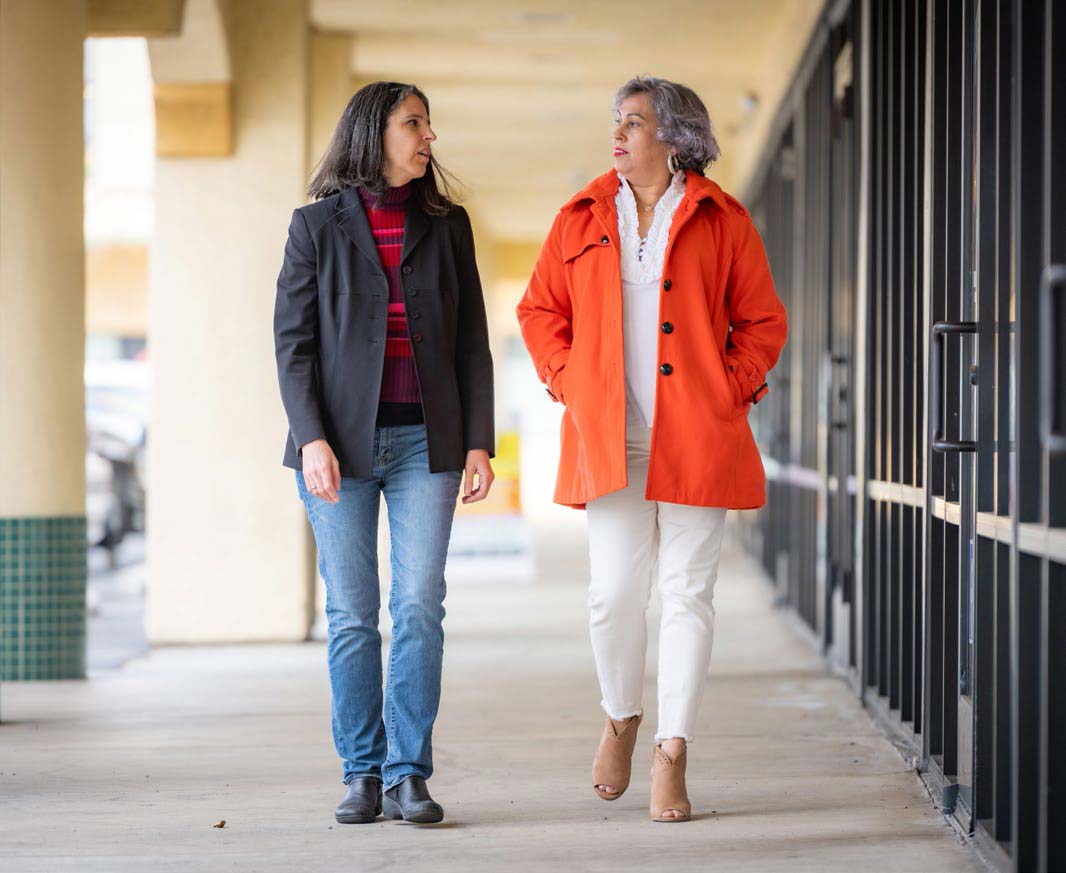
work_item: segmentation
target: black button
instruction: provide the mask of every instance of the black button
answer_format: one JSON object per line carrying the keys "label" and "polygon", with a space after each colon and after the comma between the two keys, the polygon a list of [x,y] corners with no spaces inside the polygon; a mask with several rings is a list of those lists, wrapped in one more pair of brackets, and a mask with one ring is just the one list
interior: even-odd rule
{"label": "black button", "polygon": [[661,325],[661,329],[664,334],[669,334],[673,332],[674,326],[669,322],[665,322]]}
{"label": "black button", "polygon": [[420,333],[416,333],[412,336],[412,340],[417,343],[421,342],[424,336]]}
{"label": "black button", "polygon": [[663,363],[660,367],[660,372],[664,375],[669,375],[673,372],[673,368],[671,364],[667,363]]}
{"label": "black button", "polygon": [[606,235],[601,238],[601,244],[608,244],[610,239]]}
{"label": "black button", "polygon": [[670,279],[666,279],[663,283],[663,287],[664,291],[671,291],[672,283]]}
{"label": "black button", "polygon": [[420,312],[417,311],[413,311],[409,313],[409,317],[413,319],[416,319],[420,318]]}
{"label": "black button", "polygon": [[409,294],[407,295],[414,297],[418,295],[418,289],[409,289],[407,293]]}
{"label": "black button", "polygon": [[413,270],[412,265],[408,264],[403,266],[402,270],[405,275],[410,275]]}

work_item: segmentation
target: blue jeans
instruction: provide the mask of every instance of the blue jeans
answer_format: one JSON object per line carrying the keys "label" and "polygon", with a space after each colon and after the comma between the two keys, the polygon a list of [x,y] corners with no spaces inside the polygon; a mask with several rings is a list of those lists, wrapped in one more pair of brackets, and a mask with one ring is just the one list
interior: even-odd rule
{"label": "blue jeans", "polygon": [[[309,494],[302,473],[296,472],[297,486],[317,541],[320,571],[326,585],[327,648],[332,697],[332,725],[336,750],[344,763],[344,783],[363,775],[379,777],[387,790],[413,774],[428,778],[432,772],[431,735],[439,704],[443,649],[444,567],[462,472],[429,473],[425,425],[377,427],[370,478],[342,478],[337,505]],[[380,603],[377,558],[377,528],[381,492],[386,499],[391,539],[392,582],[388,606],[394,624],[384,699],[382,693],[381,636],[378,627]]]}

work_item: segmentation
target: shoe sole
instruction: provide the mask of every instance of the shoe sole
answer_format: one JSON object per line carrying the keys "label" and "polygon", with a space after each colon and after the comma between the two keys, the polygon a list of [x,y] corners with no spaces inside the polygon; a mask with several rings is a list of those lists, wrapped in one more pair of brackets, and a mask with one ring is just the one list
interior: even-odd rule
{"label": "shoe sole", "polygon": [[338,823],[345,824],[360,824],[371,823],[375,821],[377,816],[381,814],[381,809],[377,808],[373,814],[366,813],[360,814],[349,814],[345,815],[339,814],[335,814],[335,818]]}
{"label": "shoe sole", "polygon": [[443,819],[443,811],[425,810],[415,813],[406,818],[400,805],[386,796],[383,800],[383,815],[387,818],[393,820],[402,820],[410,823],[427,824],[440,823]]}

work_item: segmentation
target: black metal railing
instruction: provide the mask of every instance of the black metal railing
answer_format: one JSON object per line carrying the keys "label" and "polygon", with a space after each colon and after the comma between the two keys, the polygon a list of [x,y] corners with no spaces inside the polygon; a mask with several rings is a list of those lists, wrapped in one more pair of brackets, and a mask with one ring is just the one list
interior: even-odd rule
{"label": "black metal railing", "polygon": [[812,628],[824,652],[913,761],[950,816],[1005,870],[1066,870],[1066,845],[1056,839],[1066,816],[1066,185],[1066,4],[1046,0],[838,0],[826,6],[746,194],[765,241],[779,291],[790,312],[790,342],[772,378],[774,389],[751,416],[770,477],[767,506],[749,518],[748,532],[785,604]]}

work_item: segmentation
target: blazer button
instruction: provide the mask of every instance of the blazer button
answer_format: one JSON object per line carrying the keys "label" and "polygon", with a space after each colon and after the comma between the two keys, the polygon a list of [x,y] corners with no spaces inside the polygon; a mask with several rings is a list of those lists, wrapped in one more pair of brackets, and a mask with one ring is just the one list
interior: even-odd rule
{"label": "blazer button", "polygon": [[663,363],[660,367],[660,372],[664,375],[668,376],[673,372],[673,368],[671,364],[667,363]]}
{"label": "blazer button", "polygon": [[672,283],[670,279],[666,279],[663,283],[663,287],[664,291],[671,291]]}
{"label": "blazer button", "polygon": [[416,311],[413,311],[409,313],[409,317],[412,319],[416,319],[420,318],[420,312]]}
{"label": "blazer button", "polygon": [[413,270],[412,265],[408,264],[403,266],[402,270],[405,275],[410,275]]}
{"label": "blazer button", "polygon": [[606,235],[601,238],[601,244],[608,244],[610,239]]}
{"label": "blazer button", "polygon": [[673,332],[674,326],[669,322],[665,322],[661,325],[661,329],[664,334],[669,334]]}
{"label": "blazer button", "polygon": [[418,289],[409,289],[407,293],[408,293],[409,296],[414,297],[418,295]]}
{"label": "blazer button", "polygon": [[416,333],[412,336],[412,340],[417,343],[421,342],[424,336],[420,333]]}

